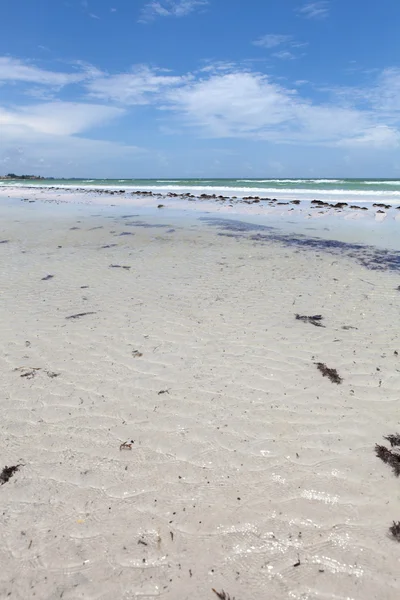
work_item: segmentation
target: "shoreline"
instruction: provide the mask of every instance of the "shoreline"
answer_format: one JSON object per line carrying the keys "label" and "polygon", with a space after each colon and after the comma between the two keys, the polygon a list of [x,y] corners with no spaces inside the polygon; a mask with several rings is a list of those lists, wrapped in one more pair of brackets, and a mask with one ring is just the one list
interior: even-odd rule
{"label": "shoreline", "polygon": [[168,213],[197,217],[210,214],[233,219],[244,219],[248,221],[279,228],[288,233],[292,231],[297,234],[312,235],[344,242],[358,243],[396,250],[400,250],[400,238],[398,231],[400,224],[400,207],[379,202],[372,204],[364,203],[332,203],[315,200],[309,201],[276,199],[215,197],[204,193],[207,197],[184,194],[129,192],[125,190],[97,190],[77,188],[52,188],[33,186],[16,187],[12,186],[6,189],[3,185],[0,189],[0,197],[11,206],[17,201],[29,205],[39,201],[44,205],[83,206],[115,208],[119,210],[130,209],[149,215],[161,215]]}

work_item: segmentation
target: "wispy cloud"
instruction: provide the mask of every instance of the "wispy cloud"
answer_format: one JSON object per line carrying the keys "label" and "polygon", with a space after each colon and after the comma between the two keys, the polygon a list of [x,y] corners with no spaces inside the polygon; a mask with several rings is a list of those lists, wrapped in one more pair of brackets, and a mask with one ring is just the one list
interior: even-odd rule
{"label": "wispy cloud", "polygon": [[157,1],[153,0],[146,3],[141,13],[141,16],[138,22],[146,23],[160,17],[184,17],[208,4],[208,0],[161,0]]}
{"label": "wispy cloud", "polygon": [[298,55],[293,52],[294,49],[303,48],[309,44],[302,42],[300,43],[293,40],[293,36],[280,34],[266,34],[253,42],[253,45],[270,50],[281,47],[281,49],[271,54],[270,56],[276,58],[284,60],[293,60],[302,56],[305,54]]}
{"label": "wispy cloud", "polygon": [[263,47],[269,49],[285,44],[292,40],[292,36],[288,35],[274,34],[267,34],[252,42],[256,46]]}
{"label": "wispy cloud", "polygon": [[[193,81],[169,92],[163,109],[174,111],[186,125],[195,128],[202,136],[218,138],[228,138],[232,137],[263,140],[283,144],[309,144],[313,145],[379,148],[392,148],[400,145],[400,116],[394,112],[384,114],[371,104],[363,108],[355,104],[342,107],[339,101],[314,102],[289,87],[278,84],[262,73],[235,71],[228,73],[216,73],[205,79]],[[397,82],[392,80],[385,105],[400,107],[400,92],[397,88]],[[377,87],[381,88],[383,82],[378,82]]]}
{"label": "wispy cloud", "polygon": [[69,84],[76,83],[85,79],[87,75],[84,73],[71,73],[57,72],[45,70],[25,61],[10,57],[0,57],[0,84],[6,82],[19,82],[41,84],[39,85],[62,87]]}
{"label": "wispy cloud", "polygon": [[327,17],[329,13],[329,1],[325,0],[314,2],[310,2],[305,4],[300,8],[296,11],[302,16],[308,19],[323,19]]}
{"label": "wispy cloud", "polygon": [[85,85],[90,97],[115,102],[126,105],[144,105],[152,103],[159,97],[160,93],[170,88],[180,86],[187,82],[189,76],[173,76],[164,71],[156,69],[152,69],[144,65],[137,65],[131,72],[113,75],[104,75],[94,78]]}
{"label": "wispy cloud", "polygon": [[[48,136],[78,136],[89,129],[126,115],[135,123],[134,107],[140,105],[160,112],[157,121],[165,131],[182,131],[188,127],[198,136],[216,139],[231,138],[269,141],[278,144],[312,145],[361,148],[392,148],[400,146],[400,69],[391,68],[370,76],[370,85],[358,88],[336,88],[321,90],[326,100],[316,100],[309,97],[298,81],[292,86],[251,68],[246,69],[233,63],[210,64],[194,73],[177,74],[145,65],[136,65],[129,72],[113,74],[105,73],[85,63],[77,63],[78,73],[64,73],[44,70],[32,64],[4,56],[0,61],[0,80],[12,90],[21,90],[14,83],[24,82],[33,88],[36,99],[35,104],[27,105],[26,86],[22,88],[22,100],[12,108],[3,108],[0,112],[0,121],[2,129]],[[42,95],[43,102],[37,103],[39,88],[50,92],[69,84],[79,84],[80,102],[45,101],[47,94]],[[289,58],[283,48],[281,58]]]}
{"label": "wispy cloud", "polygon": [[286,50],[281,50],[283,51],[279,51],[272,54],[273,57],[278,58],[282,60],[294,60],[298,57],[291,52]]}
{"label": "wispy cloud", "polygon": [[83,10],[87,15],[89,17],[96,20],[100,20],[100,17],[96,14],[90,11],[89,4],[88,0],[81,0],[81,6]]}
{"label": "wispy cloud", "polygon": [[125,110],[120,108],[93,104],[70,102],[51,102],[32,105],[19,106],[12,109],[0,108],[0,123],[1,127],[10,126],[18,126],[37,133],[56,135],[75,135],[102,124],[124,114]]}

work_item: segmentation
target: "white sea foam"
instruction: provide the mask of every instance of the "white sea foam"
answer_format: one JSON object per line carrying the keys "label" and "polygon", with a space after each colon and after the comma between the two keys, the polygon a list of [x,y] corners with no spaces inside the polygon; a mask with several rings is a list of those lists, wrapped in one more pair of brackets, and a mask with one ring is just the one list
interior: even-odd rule
{"label": "white sea foam", "polygon": [[330,183],[347,183],[343,180],[339,179],[259,179],[255,180],[243,179],[238,179],[237,182],[262,183],[291,183],[289,184],[298,183],[304,183],[306,184],[311,183],[319,184]]}
{"label": "white sea foam", "polygon": [[395,180],[391,181],[366,181],[360,182],[364,185],[385,185],[400,186],[400,181],[396,181]]}
{"label": "white sea foam", "polygon": [[[273,198],[290,200],[294,199],[311,200],[316,199],[336,201],[342,199],[349,202],[353,201],[369,203],[383,201],[387,203],[400,203],[400,190],[387,190],[355,189],[349,190],[337,188],[332,189],[310,188],[268,187],[264,188],[245,186],[226,186],[204,185],[202,181],[199,185],[188,184],[184,185],[167,184],[163,185],[143,185],[130,183],[124,186],[125,192],[150,191],[165,194],[172,192],[177,194],[192,193],[196,195],[205,194],[223,195],[229,198],[233,196],[239,197],[250,195],[262,198]],[[25,188],[29,187],[40,188],[52,188],[74,190],[84,189],[85,191],[96,190],[118,190],[120,186],[114,185],[95,185],[87,184],[83,185],[78,183],[58,184],[53,182],[36,184],[30,186],[17,182],[10,183],[6,182],[0,182],[4,186]]]}

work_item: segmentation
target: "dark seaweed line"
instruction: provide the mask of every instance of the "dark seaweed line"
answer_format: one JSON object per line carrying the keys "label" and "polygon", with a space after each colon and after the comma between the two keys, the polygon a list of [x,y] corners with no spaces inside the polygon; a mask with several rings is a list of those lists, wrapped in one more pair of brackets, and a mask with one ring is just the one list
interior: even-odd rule
{"label": "dark seaweed line", "polygon": [[[219,235],[224,236],[242,238],[261,243],[276,242],[292,247],[322,251],[332,254],[343,254],[354,259],[369,270],[390,270],[395,271],[400,270],[400,251],[379,248],[367,245],[309,237],[302,234],[285,234],[273,227],[254,224],[226,219],[205,217],[201,219],[211,225],[223,230]],[[255,230],[259,233],[252,234]]]}

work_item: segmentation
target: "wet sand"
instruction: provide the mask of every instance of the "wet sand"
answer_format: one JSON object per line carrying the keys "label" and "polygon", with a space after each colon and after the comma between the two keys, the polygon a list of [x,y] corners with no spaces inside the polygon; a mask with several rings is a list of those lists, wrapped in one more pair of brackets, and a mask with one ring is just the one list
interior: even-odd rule
{"label": "wet sand", "polygon": [[[398,597],[399,544],[388,533],[393,520],[400,520],[399,481],[374,453],[375,443],[389,445],[383,437],[399,430],[400,345],[398,341],[399,253],[345,242],[341,244],[220,220],[180,219],[172,213],[159,217],[94,207],[34,204],[0,205],[0,369],[2,380],[0,441],[3,467],[21,465],[0,488],[1,542],[0,596],[16,598],[153,598],[204,600],[217,598],[212,588],[236,598],[393,600]],[[337,370],[341,383],[325,376],[318,363]],[[295,317],[321,315],[320,325]]]}

